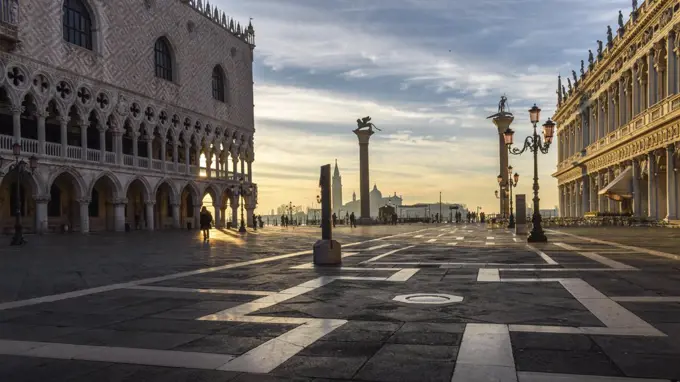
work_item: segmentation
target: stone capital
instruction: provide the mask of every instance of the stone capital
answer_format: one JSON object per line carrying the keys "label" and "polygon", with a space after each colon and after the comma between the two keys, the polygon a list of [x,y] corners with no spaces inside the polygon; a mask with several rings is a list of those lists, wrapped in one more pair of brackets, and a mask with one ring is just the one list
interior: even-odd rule
{"label": "stone capital", "polygon": [[359,140],[359,144],[368,144],[370,137],[375,133],[371,130],[364,130],[356,129],[352,131],[357,135],[357,136]]}
{"label": "stone capital", "polygon": [[144,201],[144,203],[146,206],[153,206],[151,207],[155,206],[156,202],[155,200],[148,200]]}
{"label": "stone capital", "polygon": [[510,126],[514,120],[514,116],[511,114],[506,113],[497,116],[493,118],[493,122],[496,127],[497,127],[499,135],[502,135]]}
{"label": "stone capital", "polygon": [[81,198],[76,200],[79,204],[84,205],[82,204],[87,204],[89,205],[91,201],[89,198]]}

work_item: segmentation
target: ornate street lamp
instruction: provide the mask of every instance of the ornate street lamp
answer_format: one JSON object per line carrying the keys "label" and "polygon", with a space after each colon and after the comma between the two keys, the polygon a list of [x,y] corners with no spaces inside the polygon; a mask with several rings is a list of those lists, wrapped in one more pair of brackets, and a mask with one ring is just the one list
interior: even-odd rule
{"label": "ornate street lamp", "polygon": [[[15,198],[16,210],[14,211],[15,215],[15,232],[10,245],[22,245],[27,243],[23,236],[23,228],[21,218],[21,209],[22,205],[21,194],[22,175],[27,174],[32,175],[38,166],[38,161],[35,155],[31,156],[28,163],[22,159],[20,159],[21,151],[21,146],[19,143],[15,143],[12,148],[12,152],[15,158],[14,163],[10,164],[7,174],[16,173],[16,190]],[[4,159],[0,157],[0,167],[1,169]]]}
{"label": "ornate street lamp", "polygon": [[245,202],[245,195],[249,195],[252,191],[252,186],[245,187],[244,181],[244,177],[239,177],[239,185],[237,189],[236,186],[232,186],[232,192],[234,192],[237,197],[242,198],[242,203],[240,199],[241,209],[241,223],[239,229],[239,233],[245,233],[247,232],[245,224],[244,215],[244,210],[243,205]]}
{"label": "ornate street lamp", "polygon": [[528,242],[547,242],[547,238],[541,226],[541,220],[538,191],[539,191],[538,174],[538,153],[547,154],[552,141],[555,127],[555,123],[548,119],[543,126],[543,141],[537,131],[537,125],[539,121],[540,113],[541,109],[535,105],[529,110],[530,120],[533,126],[533,134],[529,136],[525,139],[524,145],[522,149],[512,147],[514,131],[509,128],[504,132],[504,137],[509,153],[516,155],[520,155],[528,149],[533,153],[534,165],[534,176],[533,189],[534,193],[533,202],[533,208],[534,210],[532,219],[533,225],[532,230],[528,238]]}
{"label": "ornate street lamp", "polygon": [[513,177],[512,173],[513,167],[508,165],[508,180],[509,178],[508,184],[510,200],[510,214],[508,228],[512,229],[515,228],[515,224],[513,202],[513,194],[512,192],[513,188],[517,186],[519,178],[519,174],[515,173]]}

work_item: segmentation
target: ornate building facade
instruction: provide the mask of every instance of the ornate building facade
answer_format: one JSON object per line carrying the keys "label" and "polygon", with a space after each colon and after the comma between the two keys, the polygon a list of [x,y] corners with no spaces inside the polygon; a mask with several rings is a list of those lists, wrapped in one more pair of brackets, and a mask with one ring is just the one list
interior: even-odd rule
{"label": "ornate building facade", "polygon": [[[257,201],[257,185],[252,183],[254,121],[252,66],[255,33],[251,25],[245,27],[200,0],[0,0],[0,155],[4,157],[0,187],[0,224],[5,232],[13,226],[15,211],[20,210],[25,231],[41,232],[69,229],[84,232],[106,230],[123,231],[128,223],[132,228],[149,229],[195,227],[204,195],[211,195],[217,227],[225,223],[228,206],[235,223],[239,203],[244,203],[250,223]],[[18,186],[16,172],[8,171],[9,162],[13,162],[12,147],[20,143],[22,159],[35,155],[39,164],[35,172],[22,175]],[[242,182],[246,191],[241,199],[238,194]]]}
{"label": "ornate building facade", "polygon": [[596,56],[591,53],[587,64],[581,63],[581,76],[572,71],[573,83],[567,78],[568,91],[558,78],[558,108],[553,119],[557,122],[558,161],[557,170],[554,174],[558,181],[561,216],[578,217],[590,212],[611,213],[632,213],[636,216],[660,220],[676,220],[679,212],[680,185],[678,178],[680,139],[680,2],[668,0],[647,0],[639,9],[633,9],[630,19],[624,24],[623,15],[619,13],[619,27],[615,36],[609,26],[606,42],[599,41]]}

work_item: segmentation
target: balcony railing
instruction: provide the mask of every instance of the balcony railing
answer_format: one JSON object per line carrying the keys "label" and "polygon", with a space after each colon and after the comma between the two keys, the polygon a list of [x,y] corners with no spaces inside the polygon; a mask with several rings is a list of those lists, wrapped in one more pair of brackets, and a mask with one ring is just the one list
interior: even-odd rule
{"label": "balcony railing", "polygon": [[[151,168],[149,168],[149,157],[137,157],[137,166],[135,166],[134,155],[123,154],[121,161],[123,167],[131,167],[140,168],[153,171],[171,173],[177,173],[183,175],[187,174],[187,167],[186,163],[176,163],[173,161],[165,161],[158,159],[151,159]],[[102,163],[102,150],[89,148],[84,151],[82,147],[68,145],[66,148],[66,155],[67,159],[76,160],[82,160],[83,152],[85,153],[85,160],[88,162]],[[53,142],[45,142],[44,153],[41,157],[48,159],[51,157],[62,158],[62,144]],[[21,138],[21,146],[23,154],[40,154],[39,141],[27,138]],[[15,141],[14,136],[4,135],[0,135],[0,152],[11,152]],[[115,166],[118,164],[116,153],[111,151],[103,151],[103,163]],[[195,165],[190,165],[188,173],[193,176],[205,176],[206,172],[206,168]],[[211,169],[211,178],[220,179],[227,179],[228,171]],[[1,6],[3,0],[0,1]]]}

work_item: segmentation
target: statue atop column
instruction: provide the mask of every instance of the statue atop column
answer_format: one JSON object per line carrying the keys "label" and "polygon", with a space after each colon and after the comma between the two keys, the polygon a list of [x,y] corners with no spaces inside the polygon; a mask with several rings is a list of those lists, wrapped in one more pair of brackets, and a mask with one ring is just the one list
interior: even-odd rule
{"label": "statue atop column", "polygon": [[589,64],[589,68],[591,71],[594,65],[594,59],[593,55],[592,50],[589,49],[589,55],[588,60]]}
{"label": "statue atop column", "polygon": [[572,86],[571,80],[568,78],[567,77],[568,86],[568,90],[569,94],[571,94],[573,89]]}
{"label": "statue atop column", "polygon": [[368,116],[360,119],[357,119],[357,123],[358,127],[355,131],[359,131],[365,128],[369,131],[373,132],[373,128],[374,128],[379,131],[381,131],[382,130],[378,128],[371,122],[371,118],[372,117]]}
{"label": "statue atop column", "polygon": [[613,45],[613,34],[611,26],[608,25],[607,28],[607,45],[610,49]]}
{"label": "statue atop column", "polygon": [[498,111],[497,113],[493,115],[488,117],[487,119],[498,117],[508,116],[512,117],[513,116],[511,112],[509,111],[509,107],[507,103],[508,99],[505,95],[502,95],[500,100],[498,104]]}
{"label": "statue atop column", "polygon": [[574,86],[576,89],[578,82],[578,80],[576,72],[573,70],[572,69],[572,74],[574,82]]}

